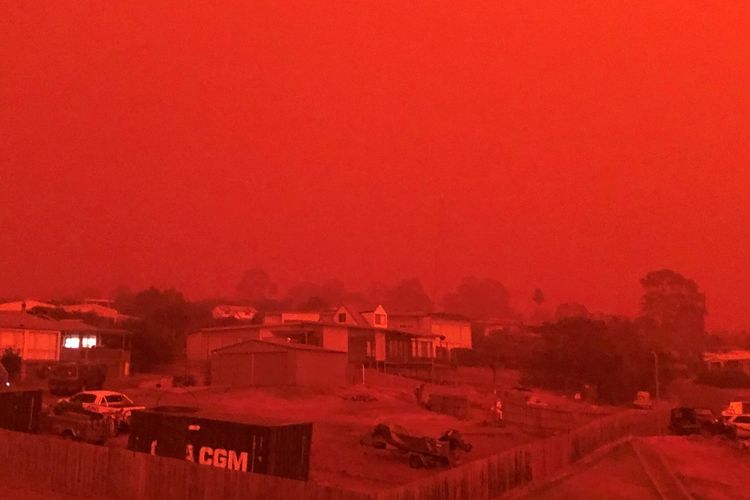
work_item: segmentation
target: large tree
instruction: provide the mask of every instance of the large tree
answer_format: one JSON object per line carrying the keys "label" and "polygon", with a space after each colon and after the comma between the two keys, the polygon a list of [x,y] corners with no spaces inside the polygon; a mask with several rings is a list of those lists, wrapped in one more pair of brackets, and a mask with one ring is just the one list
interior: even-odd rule
{"label": "large tree", "polygon": [[[535,384],[555,389],[579,390],[585,385],[597,386],[599,397],[608,402],[619,403],[630,401],[638,390],[654,390],[654,373],[650,348],[636,324],[628,319],[616,318],[606,322],[577,317],[564,319],[555,323],[548,323],[540,328],[542,335],[542,348],[535,361],[526,366],[525,372]],[[660,376],[660,383],[667,383],[667,371],[663,370]]]}
{"label": "large tree", "polygon": [[196,303],[187,301],[181,292],[173,289],[162,290],[153,287],[134,294],[126,293],[115,298],[115,306],[120,312],[137,317],[139,321],[127,324],[127,327],[133,331],[133,367],[138,370],[146,370],[157,364],[171,362],[182,353],[185,347],[186,334],[189,330],[210,324],[211,318],[211,307],[206,303]]}
{"label": "large tree", "polygon": [[642,316],[652,322],[659,337],[658,342],[668,349],[688,354],[701,352],[705,347],[706,338],[705,325],[706,306],[705,297],[694,280],[668,269],[649,272],[641,281],[644,291],[641,303]]}
{"label": "large tree", "polygon": [[400,311],[415,311],[428,312],[432,311],[432,301],[425,291],[420,279],[414,278],[403,280],[394,286],[387,289],[382,300],[384,307],[389,310]]}
{"label": "large tree", "polygon": [[277,289],[267,272],[260,268],[254,268],[246,271],[237,285],[237,291],[239,298],[254,305],[264,302],[272,298],[275,294]]}
{"label": "large tree", "polygon": [[498,281],[490,278],[465,277],[454,291],[446,295],[443,299],[443,307],[448,312],[460,313],[474,319],[509,318],[513,318],[517,315],[510,306],[508,290]]}

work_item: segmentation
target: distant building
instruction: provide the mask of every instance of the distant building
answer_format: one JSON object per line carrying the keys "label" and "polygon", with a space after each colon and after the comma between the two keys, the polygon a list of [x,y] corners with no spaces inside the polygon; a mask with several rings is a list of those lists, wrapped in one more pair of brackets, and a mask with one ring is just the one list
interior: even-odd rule
{"label": "distant building", "polygon": [[735,350],[733,351],[714,353],[703,353],[703,359],[706,367],[709,371],[724,370],[735,370],[744,372],[750,375],[750,351]]}
{"label": "distant building", "polygon": [[444,313],[424,313],[420,312],[410,313],[393,313],[389,315],[390,326],[397,329],[435,335],[441,338],[440,346],[448,350],[458,348],[473,349],[471,323],[469,319],[461,315]]}
{"label": "distant building", "polygon": [[338,386],[347,383],[347,353],[294,342],[273,342],[258,340],[249,340],[213,351],[210,362],[211,384],[216,385],[238,387],[287,385],[302,386]]}
{"label": "distant building", "polygon": [[215,319],[234,319],[240,321],[252,321],[255,317],[257,313],[256,309],[250,306],[230,305],[218,305],[212,309],[212,317]]}
{"label": "distant building", "polygon": [[26,372],[35,365],[55,363],[61,361],[82,361],[107,365],[109,378],[128,375],[130,371],[130,331],[96,327],[77,320],[55,320],[41,317],[24,312],[14,312],[2,311],[0,315],[0,350],[10,347],[20,353]]}

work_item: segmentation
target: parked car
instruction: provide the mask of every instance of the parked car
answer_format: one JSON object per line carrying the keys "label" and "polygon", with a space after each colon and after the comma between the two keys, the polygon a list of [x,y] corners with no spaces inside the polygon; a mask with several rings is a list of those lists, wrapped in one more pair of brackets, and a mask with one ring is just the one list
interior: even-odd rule
{"label": "parked car", "polygon": [[734,439],[750,439],[750,414],[738,414],[730,416],[726,419],[725,424],[728,436]]}
{"label": "parked car", "polygon": [[68,439],[77,440],[97,444],[104,444],[109,436],[113,435],[114,424],[112,419],[102,414],[90,411],[84,408],[79,404],[65,402],[55,405],[50,412],[42,415],[41,422],[42,431],[58,435]]}
{"label": "parked car", "polygon": [[705,434],[717,434],[722,432],[723,428],[722,423],[713,414],[710,409],[698,408],[680,407],[671,409],[669,429],[673,434],[683,435],[700,433]]}
{"label": "parked car", "polygon": [[86,410],[104,415],[111,416],[116,422],[116,429],[123,430],[129,427],[131,415],[135,411],[144,410],[145,406],[137,405],[129,398],[125,394],[111,391],[98,390],[96,391],[82,391],[62,401],[81,405]]}
{"label": "parked car", "polygon": [[49,390],[52,394],[67,395],[74,394],[85,390],[102,389],[106,376],[106,366],[96,364],[74,363],[65,363],[56,366],[52,369],[48,383]]}
{"label": "parked car", "polygon": [[728,405],[721,413],[723,419],[727,419],[732,416],[737,415],[746,414],[750,414],[750,401],[731,401]]}

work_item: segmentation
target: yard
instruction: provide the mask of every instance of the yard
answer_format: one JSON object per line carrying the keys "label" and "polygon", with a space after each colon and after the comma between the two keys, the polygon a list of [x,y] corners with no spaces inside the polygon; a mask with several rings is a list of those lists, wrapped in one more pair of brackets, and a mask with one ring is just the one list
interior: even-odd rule
{"label": "yard", "polygon": [[[393,452],[364,447],[359,444],[361,438],[380,422],[397,423],[416,434],[437,437],[449,429],[458,429],[473,446],[473,451],[461,459],[468,461],[495,454],[536,438],[512,425],[497,426],[490,423],[490,408],[494,402],[493,387],[500,393],[517,385],[518,372],[500,369],[493,377],[491,370],[480,368],[462,368],[453,373],[451,385],[425,384],[425,392],[468,394],[471,403],[469,418],[463,420],[433,412],[417,404],[415,390],[421,383],[415,379],[371,371],[366,372],[366,384],[318,390],[295,387],[280,387],[233,389],[210,386],[183,388],[168,388],[169,379],[158,376],[137,376],[120,383],[108,385],[108,389],[123,391],[135,401],[148,407],[160,405],[191,406],[245,419],[269,417],[290,421],[310,421],[314,423],[310,467],[310,480],[320,484],[367,492],[398,485],[433,474],[435,469],[410,469],[406,457]],[[546,392],[543,396],[551,402],[585,410],[583,405]],[[108,446],[127,447],[127,435],[110,440]],[[47,402],[52,402],[57,398],[47,395]]]}

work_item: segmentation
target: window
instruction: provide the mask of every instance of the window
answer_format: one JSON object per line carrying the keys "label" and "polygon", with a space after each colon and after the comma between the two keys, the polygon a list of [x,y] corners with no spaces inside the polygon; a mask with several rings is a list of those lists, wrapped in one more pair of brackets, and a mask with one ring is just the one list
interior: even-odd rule
{"label": "window", "polygon": [[94,394],[86,393],[82,393],[76,395],[71,398],[71,401],[75,402],[86,403],[94,403],[96,400],[96,395]]}
{"label": "window", "polygon": [[64,340],[64,346],[65,348],[69,348],[76,349],[80,347],[80,339],[77,337],[66,337]]}
{"label": "window", "polygon": [[106,396],[105,401],[106,399],[106,404],[110,405],[125,404],[132,404],[132,402],[125,396],[121,394],[111,394]]}
{"label": "window", "polygon": [[340,323],[344,323],[347,321],[346,318],[346,313],[344,312],[338,314],[338,322]]}
{"label": "window", "polygon": [[374,324],[377,325],[384,325],[385,323],[385,315],[381,314],[375,314],[374,317]]}
{"label": "window", "polygon": [[83,348],[88,348],[95,347],[97,344],[97,340],[95,336],[90,336],[86,337],[82,337],[81,343]]}
{"label": "window", "polygon": [[750,423],[750,416],[738,416],[740,417],[736,417],[734,421],[736,423],[740,423],[745,424]]}

